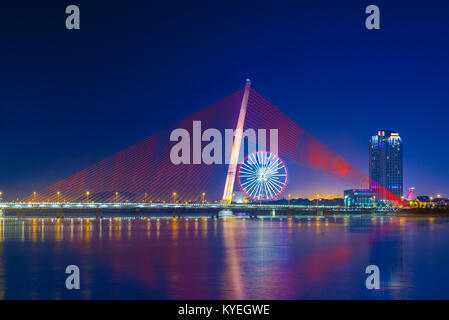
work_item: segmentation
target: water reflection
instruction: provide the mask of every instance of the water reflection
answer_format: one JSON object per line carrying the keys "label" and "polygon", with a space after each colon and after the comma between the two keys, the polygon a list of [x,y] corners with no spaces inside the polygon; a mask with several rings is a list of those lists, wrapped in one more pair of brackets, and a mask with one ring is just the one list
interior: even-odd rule
{"label": "water reflection", "polygon": [[[350,299],[449,298],[449,280],[444,276],[449,265],[446,255],[449,245],[449,218],[417,218],[373,216],[274,217],[270,215],[253,219],[242,218],[212,219],[204,217],[174,218],[113,218],[109,219],[0,218],[0,299],[99,299],[103,298],[152,299]],[[64,289],[65,267],[70,264],[79,265],[82,275],[82,290],[75,292]],[[365,269],[368,264],[377,264],[381,271],[381,291],[369,291],[364,288]]]}
{"label": "water reflection", "polygon": [[243,285],[242,272],[240,266],[241,264],[239,254],[240,248],[239,250],[238,244],[244,234],[240,233],[235,235],[236,227],[236,218],[228,218],[223,221],[222,225],[223,229],[222,229],[224,241],[224,246],[226,266],[223,277],[222,287],[222,291],[224,294],[223,299],[244,299],[245,295],[243,291]]}

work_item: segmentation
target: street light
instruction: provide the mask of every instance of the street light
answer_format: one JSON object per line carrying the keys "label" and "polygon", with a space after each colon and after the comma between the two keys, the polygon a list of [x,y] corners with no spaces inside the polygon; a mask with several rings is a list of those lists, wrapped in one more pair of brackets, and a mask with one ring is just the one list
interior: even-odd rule
{"label": "street light", "polygon": [[205,200],[205,194],[203,191],[202,196],[202,204],[204,204]]}
{"label": "street light", "polygon": [[90,192],[88,190],[86,193],[86,202],[89,203],[89,196]]}
{"label": "street light", "polygon": [[441,195],[439,194],[436,196],[439,198],[441,198]]}
{"label": "street light", "polygon": [[115,203],[117,203],[118,193],[119,192],[115,192]]}
{"label": "street light", "polygon": [[36,201],[36,197],[37,193],[35,192],[33,192],[34,200],[35,203]]}
{"label": "street light", "polygon": [[291,194],[288,194],[288,205],[290,205],[290,202]]}
{"label": "street light", "polygon": [[0,203],[2,200],[2,192],[0,192]]}
{"label": "street light", "polygon": [[59,204],[60,200],[60,193],[58,190],[57,195],[57,201]]}
{"label": "street light", "polygon": [[176,203],[176,192],[174,192],[173,195],[173,200],[174,198],[173,203]]}

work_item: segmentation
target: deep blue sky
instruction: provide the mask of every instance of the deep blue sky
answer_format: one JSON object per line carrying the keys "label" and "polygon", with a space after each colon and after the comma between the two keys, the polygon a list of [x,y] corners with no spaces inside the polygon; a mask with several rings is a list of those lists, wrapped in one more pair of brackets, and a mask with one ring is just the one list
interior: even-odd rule
{"label": "deep blue sky", "polygon": [[[367,172],[368,138],[380,128],[396,129],[403,137],[405,187],[415,186],[417,194],[449,194],[448,142],[449,6],[446,1],[429,0],[418,5],[415,1],[330,1],[316,0],[287,2],[237,1],[177,2],[125,1],[41,1],[3,1],[0,5],[1,68],[0,93],[1,123],[0,190],[10,199],[24,196],[82,169],[160,130],[241,88],[245,78],[251,77],[254,88],[301,125],[350,162]],[[332,194],[341,193],[343,186],[331,179],[305,175],[295,192],[299,195],[314,191]],[[81,8],[81,31],[65,30],[65,6],[76,3]],[[381,9],[381,30],[371,31],[365,29],[365,7],[376,3]]]}

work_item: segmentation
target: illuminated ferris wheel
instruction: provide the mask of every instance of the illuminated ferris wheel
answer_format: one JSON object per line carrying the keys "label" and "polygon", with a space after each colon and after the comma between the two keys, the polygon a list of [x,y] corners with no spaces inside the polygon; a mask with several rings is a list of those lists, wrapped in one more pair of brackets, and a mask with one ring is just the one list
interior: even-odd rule
{"label": "illuminated ferris wheel", "polygon": [[276,154],[266,151],[257,151],[247,156],[239,166],[237,174],[238,182],[240,188],[247,197],[253,200],[269,200],[278,199],[281,193],[285,190],[288,180],[288,172],[285,164]]}

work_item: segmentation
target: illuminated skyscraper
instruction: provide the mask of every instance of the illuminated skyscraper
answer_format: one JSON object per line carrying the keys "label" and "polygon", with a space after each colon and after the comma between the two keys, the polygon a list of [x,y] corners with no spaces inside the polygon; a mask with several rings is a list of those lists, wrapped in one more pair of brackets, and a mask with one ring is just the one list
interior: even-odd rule
{"label": "illuminated skyscraper", "polygon": [[[379,189],[377,183],[378,183],[400,199],[403,194],[403,171],[402,148],[402,140],[398,133],[388,130],[379,130],[377,135],[371,137],[369,145],[369,172],[371,180],[370,183],[370,189],[374,192]],[[384,199],[381,195],[379,199]]]}

